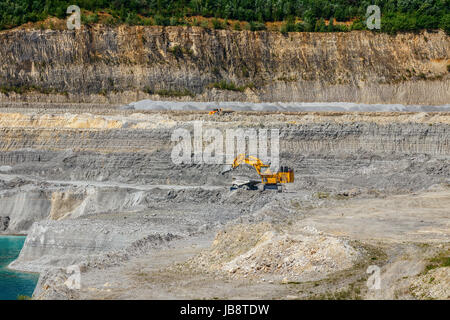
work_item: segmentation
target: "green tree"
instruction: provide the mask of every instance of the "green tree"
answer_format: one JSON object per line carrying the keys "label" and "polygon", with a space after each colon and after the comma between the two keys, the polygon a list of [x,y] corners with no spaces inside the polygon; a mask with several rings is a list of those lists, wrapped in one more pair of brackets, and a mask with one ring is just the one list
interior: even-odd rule
{"label": "green tree", "polygon": [[327,28],[325,22],[323,18],[321,18],[316,21],[316,22],[314,31],[317,32],[326,32],[327,30]]}
{"label": "green tree", "polygon": [[[287,32],[291,30],[303,29],[307,31],[330,31],[339,30],[343,28],[332,25],[324,29],[320,21],[324,19],[328,20],[335,16],[337,21],[343,21],[356,20],[351,30],[358,30],[365,29],[364,22],[367,5],[374,4],[381,6],[382,18],[382,31],[387,32],[411,31],[442,28],[448,33],[448,16],[450,12],[449,0],[272,0],[77,0],[76,4],[81,8],[84,15],[90,16],[101,11],[107,13],[109,17],[99,16],[99,22],[104,22],[112,17],[117,23],[139,24],[144,25],[149,24],[150,18],[158,25],[186,24],[185,17],[199,15],[209,18],[213,17],[219,19],[233,19],[250,22],[249,29],[262,30],[262,23],[270,21],[284,21],[282,31]],[[54,16],[64,20],[66,16],[66,8],[74,2],[70,0],[0,0],[0,29],[12,28],[27,22],[36,22],[44,20],[50,16]],[[290,22],[291,17],[303,19],[304,23],[301,28]],[[220,24],[213,23],[214,28],[220,28]]]}
{"label": "green tree", "polygon": [[440,25],[439,25],[441,29],[443,29],[449,36],[450,34],[450,14],[446,14],[441,18]]}
{"label": "green tree", "polygon": [[330,17],[328,26],[327,27],[327,31],[329,32],[333,32],[335,31],[334,18],[332,17]]}

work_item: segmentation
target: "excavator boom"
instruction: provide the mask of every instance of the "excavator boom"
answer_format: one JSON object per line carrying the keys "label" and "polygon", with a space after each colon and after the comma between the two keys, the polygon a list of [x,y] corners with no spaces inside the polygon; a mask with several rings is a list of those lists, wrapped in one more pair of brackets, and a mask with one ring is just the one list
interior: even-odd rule
{"label": "excavator boom", "polygon": [[[265,164],[259,159],[253,156],[246,157],[246,155],[244,154],[239,154],[233,162],[232,166],[232,170],[244,163],[254,167],[258,174],[261,175],[261,169],[264,168],[269,168],[270,166]],[[263,174],[271,174],[270,169],[267,169],[265,173]]]}

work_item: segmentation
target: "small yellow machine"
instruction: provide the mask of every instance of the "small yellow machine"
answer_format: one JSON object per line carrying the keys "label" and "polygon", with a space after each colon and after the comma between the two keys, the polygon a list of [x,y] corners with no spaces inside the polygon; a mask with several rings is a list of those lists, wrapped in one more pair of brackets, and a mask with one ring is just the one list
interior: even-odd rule
{"label": "small yellow machine", "polygon": [[[259,159],[253,156],[248,156],[248,157],[244,154],[239,154],[235,159],[232,164],[230,169],[223,171],[222,174],[229,171],[237,168],[242,164],[246,164],[254,167],[258,174],[261,178],[261,182],[264,186],[264,190],[269,189],[275,189],[281,192],[282,190],[282,184],[290,183],[294,182],[294,170],[283,165],[278,172],[274,173],[270,169],[270,165],[265,164]],[[248,189],[253,189],[255,184],[250,181],[243,181],[237,182],[235,181],[231,189],[243,188]],[[263,171],[262,173],[263,168],[268,168]]]}
{"label": "small yellow machine", "polygon": [[233,110],[224,110],[221,108],[216,109],[212,110],[207,114],[212,115],[217,115],[228,114],[234,112]]}
{"label": "small yellow machine", "polygon": [[220,114],[222,111],[221,107],[220,109],[215,109],[211,111],[208,113],[209,115]]}

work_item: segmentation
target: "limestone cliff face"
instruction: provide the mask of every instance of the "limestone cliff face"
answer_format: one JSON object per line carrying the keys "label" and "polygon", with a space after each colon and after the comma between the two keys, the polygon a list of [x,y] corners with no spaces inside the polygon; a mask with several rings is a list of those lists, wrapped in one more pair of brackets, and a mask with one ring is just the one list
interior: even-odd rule
{"label": "limestone cliff face", "polygon": [[[285,35],[281,33],[219,30],[208,30],[197,27],[112,27],[96,26],[75,31],[39,30],[13,30],[0,32],[0,86],[30,87],[35,86],[41,93],[18,94],[11,91],[0,95],[0,101],[26,100],[31,101],[81,102],[102,102],[125,103],[149,97],[167,99],[156,94],[164,90],[193,93],[178,99],[270,101],[349,101],[369,103],[443,104],[450,103],[450,78],[447,66],[450,62],[450,37],[442,32],[433,33],[388,35],[369,32],[331,33],[292,33]],[[223,80],[231,82],[243,88],[239,91],[212,89],[211,84]],[[52,89],[61,94],[42,94]]]}

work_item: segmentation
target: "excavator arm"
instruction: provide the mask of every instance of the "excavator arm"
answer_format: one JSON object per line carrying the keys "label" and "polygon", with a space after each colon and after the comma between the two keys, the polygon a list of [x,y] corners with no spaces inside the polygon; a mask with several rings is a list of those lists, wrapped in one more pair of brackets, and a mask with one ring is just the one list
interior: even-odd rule
{"label": "excavator arm", "polygon": [[[244,154],[239,154],[234,160],[232,165],[232,169],[234,169],[244,163],[254,167],[258,174],[261,175],[261,169],[264,168],[269,168],[270,166],[265,164],[259,159],[253,156],[246,157],[246,155]],[[268,169],[263,173],[266,174],[271,174],[270,169]]]}

